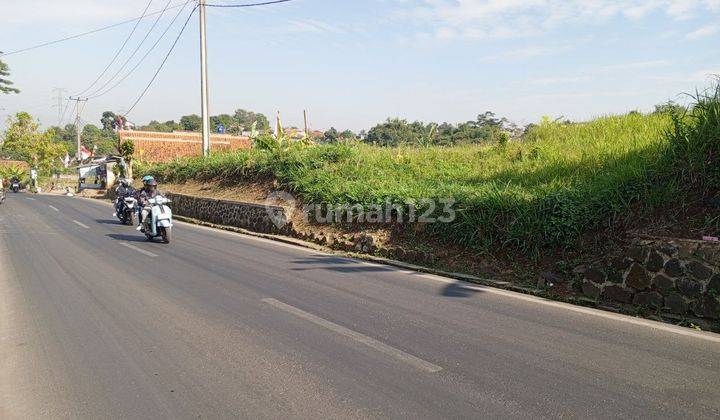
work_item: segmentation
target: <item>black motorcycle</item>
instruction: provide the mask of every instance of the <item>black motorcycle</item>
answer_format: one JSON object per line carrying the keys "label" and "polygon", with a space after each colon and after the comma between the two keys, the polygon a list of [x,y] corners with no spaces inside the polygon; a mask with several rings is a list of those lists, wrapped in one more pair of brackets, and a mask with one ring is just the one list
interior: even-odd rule
{"label": "black motorcycle", "polygon": [[18,193],[20,189],[20,183],[17,181],[13,181],[11,185],[11,188],[14,193]]}
{"label": "black motorcycle", "polygon": [[134,196],[134,189],[127,189],[117,196],[115,203],[115,207],[116,213],[114,214],[123,224],[132,225],[136,225],[136,220],[138,208],[138,204],[136,199]]}

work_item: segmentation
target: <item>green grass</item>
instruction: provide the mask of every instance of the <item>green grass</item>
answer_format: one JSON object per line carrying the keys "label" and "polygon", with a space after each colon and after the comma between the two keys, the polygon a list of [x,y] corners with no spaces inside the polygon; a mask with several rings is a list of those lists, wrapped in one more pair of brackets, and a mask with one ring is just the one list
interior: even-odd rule
{"label": "green grass", "polygon": [[437,223],[427,227],[437,238],[481,250],[497,248],[513,249],[537,254],[545,246],[573,247],[584,233],[612,225],[635,203],[644,202],[654,194],[653,174],[668,145],[666,133],[671,127],[671,118],[664,114],[644,115],[633,113],[628,115],[603,117],[589,122],[569,125],[546,122],[532,129],[523,141],[511,142],[506,145],[470,145],[453,147],[403,148],[383,148],[360,144],[325,145],[279,151],[253,150],[214,155],[209,158],[189,158],[151,167],[140,167],[140,171],[153,173],[165,182],[183,182],[187,180],[245,180],[263,176],[272,176],[307,203],[384,203],[387,198],[397,202],[452,197],[457,201],[458,218],[450,224]]}

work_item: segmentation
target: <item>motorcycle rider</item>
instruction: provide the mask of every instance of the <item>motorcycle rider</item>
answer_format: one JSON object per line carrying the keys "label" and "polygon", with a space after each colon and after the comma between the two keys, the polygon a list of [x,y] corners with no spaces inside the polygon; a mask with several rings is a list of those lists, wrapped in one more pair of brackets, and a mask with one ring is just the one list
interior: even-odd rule
{"label": "motorcycle rider", "polygon": [[141,210],[138,219],[139,225],[137,230],[144,231],[143,221],[148,215],[149,210],[148,203],[149,199],[154,198],[159,194],[157,187],[157,181],[151,175],[147,175],[142,178],[143,188],[137,191],[136,196]]}
{"label": "motorcycle rider", "polygon": [[18,177],[13,175],[10,181],[10,188],[14,190],[13,188],[15,184],[18,184],[18,186],[20,185],[20,181]]}
{"label": "motorcycle rider", "polygon": [[128,180],[124,178],[119,179],[119,184],[116,190],[118,196],[126,197],[127,196],[134,194],[134,189]]}
{"label": "motorcycle rider", "polygon": [[117,214],[121,214],[123,208],[124,202],[124,198],[130,196],[135,196],[135,190],[127,179],[122,178],[119,180],[119,184],[116,190],[117,197],[116,199],[115,206]]}

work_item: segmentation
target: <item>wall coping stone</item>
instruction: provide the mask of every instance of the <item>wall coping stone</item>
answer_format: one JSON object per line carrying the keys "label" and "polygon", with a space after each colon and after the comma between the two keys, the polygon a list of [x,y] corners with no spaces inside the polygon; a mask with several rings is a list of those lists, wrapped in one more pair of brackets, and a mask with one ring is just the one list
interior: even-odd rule
{"label": "wall coping stone", "polygon": [[257,208],[266,209],[270,209],[278,211],[284,211],[284,208],[280,206],[262,204],[231,200],[210,198],[208,197],[194,196],[169,192],[164,194],[170,198],[172,197],[178,197],[196,200],[206,200],[206,201],[224,204]]}

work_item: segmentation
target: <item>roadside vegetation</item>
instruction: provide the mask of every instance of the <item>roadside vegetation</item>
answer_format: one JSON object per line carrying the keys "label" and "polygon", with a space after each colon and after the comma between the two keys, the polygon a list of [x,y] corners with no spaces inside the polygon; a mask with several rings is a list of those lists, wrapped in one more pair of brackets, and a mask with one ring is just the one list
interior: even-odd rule
{"label": "roadside vegetation", "polygon": [[307,203],[354,204],[383,204],[388,199],[395,203],[418,202],[422,199],[442,199],[450,197],[456,201],[457,219],[449,224],[437,223],[426,226],[427,232],[439,239],[479,250],[502,248],[525,251],[536,255],[546,246],[574,247],[585,232],[611,226],[627,213],[630,206],[649,197],[657,202],[663,194],[654,187],[653,179],[668,143],[665,133],[672,128],[672,116],[664,111],[647,115],[634,112],[623,116],[610,116],[583,123],[572,124],[546,119],[536,126],[530,127],[522,138],[509,141],[501,136],[484,142],[442,147],[419,147],[412,145],[381,147],[360,142],[346,142],[308,147],[298,143],[277,143],[278,147],[268,147],[262,139],[254,149],[180,160],[141,169],[153,173],[165,182],[181,183],[190,180],[249,180],[270,177]]}

